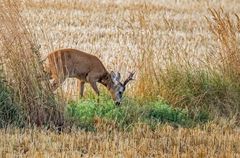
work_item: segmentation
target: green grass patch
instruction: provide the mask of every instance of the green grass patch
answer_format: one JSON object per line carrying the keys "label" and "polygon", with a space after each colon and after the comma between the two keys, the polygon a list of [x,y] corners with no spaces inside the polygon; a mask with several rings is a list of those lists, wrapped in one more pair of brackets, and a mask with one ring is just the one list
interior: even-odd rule
{"label": "green grass patch", "polygon": [[[240,109],[240,86],[238,82],[233,81],[226,77],[219,74],[219,73],[212,71],[207,72],[203,71],[180,70],[172,68],[170,72],[170,69],[168,73],[162,77],[167,77],[163,80],[165,81],[161,89],[167,91],[169,94],[162,94],[161,96],[176,107],[187,107],[195,115],[202,115],[197,117],[202,120],[204,116],[203,111],[207,111],[214,115],[231,117],[235,115]],[[201,108],[202,114],[197,114],[196,111],[200,111]]]}
{"label": "green grass patch", "polygon": [[150,103],[150,106],[147,108],[149,109],[144,119],[146,119],[152,123],[156,124],[157,123],[169,123],[174,125],[187,126],[192,126],[193,121],[194,122],[192,118],[189,117],[188,112],[187,110],[182,109],[178,108],[174,108],[165,103],[161,102],[152,102],[154,103]]}
{"label": "green grass patch", "polygon": [[203,123],[209,120],[209,113],[200,113],[194,117],[189,115],[188,110],[179,108],[175,108],[161,101],[156,101],[144,103],[139,103],[133,99],[126,98],[120,106],[115,106],[113,102],[106,96],[100,96],[100,103],[98,104],[95,99],[81,99],[77,101],[71,101],[67,107],[66,113],[68,118],[73,121],[79,127],[86,130],[94,130],[95,126],[94,122],[96,118],[100,118],[106,120],[110,122],[114,122],[117,127],[120,128],[127,129],[133,127],[137,123],[146,123],[154,127],[157,124],[163,124],[167,123],[176,126],[191,127],[199,123]]}

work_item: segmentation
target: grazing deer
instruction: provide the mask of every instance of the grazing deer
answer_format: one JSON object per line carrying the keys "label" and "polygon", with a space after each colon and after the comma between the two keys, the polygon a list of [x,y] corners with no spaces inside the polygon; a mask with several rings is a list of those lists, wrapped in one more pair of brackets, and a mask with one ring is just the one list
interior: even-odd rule
{"label": "grazing deer", "polygon": [[109,73],[105,68],[101,61],[97,57],[75,49],[60,49],[50,53],[47,57],[48,62],[45,66],[45,71],[49,74],[51,79],[54,81],[51,83],[51,87],[54,91],[64,82],[66,78],[76,78],[80,80],[80,96],[83,97],[84,88],[84,83],[88,82],[99,97],[99,91],[96,83],[98,82],[102,84],[109,90],[114,101],[116,105],[119,105],[122,99],[123,93],[125,90],[125,88],[129,81],[133,80],[134,73],[131,72],[126,80],[122,84],[120,81],[121,77],[119,72],[115,73],[113,72]]}

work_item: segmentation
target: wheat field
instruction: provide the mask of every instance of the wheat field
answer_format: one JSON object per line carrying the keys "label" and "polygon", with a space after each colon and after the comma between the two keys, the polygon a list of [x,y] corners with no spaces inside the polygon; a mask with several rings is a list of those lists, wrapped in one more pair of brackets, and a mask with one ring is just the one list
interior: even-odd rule
{"label": "wheat field", "polygon": [[76,130],[70,131],[72,132],[60,134],[46,130],[40,129],[26,129],[22,130],[18,129],[14,129],[0,130],[1,139],[0,144],[1,157],[80,157],[124,157],[128,158],[133,157],[227,157],[225,158],[234,157],[240,157],[240,136],[239,131],[234,130],[229,127],[220,128],[215,125],[208,124],[204,129],[194,128],[196,129],[188,129],[180,128],[176,129],[167,125],[157,127],[156,132],[143,125],[139,125],[130,132],[121,132],[114,130],[109,130],[109,127],[101,131],[101,130],[95,133]]}
{"label": "wheat field", "polygon": [[[28,67],[32,66],[39,67],[31,63],[27,66],[15,64],[19,59],[26,63],[35,59],[30,56],[23,56],[22,51],[33,51],[24,47],[30,39],[34,39],[39,57],[43,59],[54,50],[62,48],[76,48],[99,57],[108,70],[120,71],[124,79],[128,75],[128,71],[136,71],[136,79],[127,89],[127,97],[140,99],[139,105],[143,101],[160,100],[165,100],[171,105],[189,110],[193,113],[203,107],[209,107],[214,119],[204,124],[200,124],[191,128],[186,128],[179,126],[172,126],[168,124],[157,124],[154,128],[141,122],[137,123],[131,130],[116,128],[116,123],[98,118],[94,120],[95,131],[87,131],[72,127],[66,127],[61,134],[52,129],[48,129],[44,127],[31,127],[19,128],[10,126],[0,130],[0,157],[40,157],[135,157],[235,157],[240,157],[239,103],[233,106],[238,100],[233,97],[240,90],[228,91],[218,85],[225,85],[225,82],[220,82],[213,91],[208,95],[208,91],[193,96],[188,88],[184,94],[180,85],[189,85],[184,81],[189,78],[181,78],[182,73],[201,70],[215,70],[224,74],[230,74],[225,65],[236,70],[236,76],[240,71],[238,50],[240,26],[240,3],[236,0],[201,0],[197,1],[187,0],[142,0],[138,1],[130,0],[80,0],[22,0],[12,3],[7,0],[3,0],[4,5],[0,5],[0,19],[5,21],[0,24],[1,50],[3,45],[8,48],[13,48],[10,41],[17,39],[13,35],[20,34],[23,45],[20,41],[15,48],[0,57],[0,64],[3,58],[12,61],[13,67],[5,72],[10,83],[17,87],[18,82],[14,80],[26,79],[20,83],[16,92],[21,93],[17,99],[27,102],[25,107],[31,115],[27,116],[28,119],[35,116],[40,116],[32,122],[42,120],[50,120],[45,112],[49,103],[44,100],[53,94],[47,93],[43,98],[39,97],[43,89],[34,78],[28,78],[33,71],[29,72]],[[60,96],[69,100],[78,99],[78,82],[73,79],[69,79],[63,84],[64,90]],[[11,21],[6,20],[15,10],[6,6],[12,4],[16,5],[21,18]],[[19,23],[23,24],[17,32],[18,27],[12,35],[13,30],[4,31],[4,25],[13,27]],[[221,74],[219,78],[226,78],[226,85],[232,86],[232,78]],[[191,88],[200,92],[201,84],[196,81]],[[182,68],[179,75],[168,68]],[[31,82],[39,87],[26,90]],[[30,31],[31,37],[25,35],[25,29]],[[17,73],[18,66],[25,70]],[[230,62],[225,62],[222,58],[227,58]],[[226,113],[223,117],[218,113]],[[14,57],[14,50],[18,50]],[[213,95],[220,95],[219,99]],[[11,55],[15,58],[6,58]],[[170,72],[173,76],[168,78]],[[225,55],[230,51],[229,56]]]}

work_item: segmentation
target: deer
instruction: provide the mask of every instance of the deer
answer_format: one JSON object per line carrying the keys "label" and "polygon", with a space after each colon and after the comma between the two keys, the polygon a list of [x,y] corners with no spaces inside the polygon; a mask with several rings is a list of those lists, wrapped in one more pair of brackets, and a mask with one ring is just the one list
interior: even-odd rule
{"label": "deer", "polygon": [[96,83],[99,83],[106,87],[110,93],[112,98],[116,105],[120,105],[123,97],[123,94],[126,88],[126,86],[133,78],[135,72],[129,72],[129,76],[121,83],[121,76],[119,72],[115,72],[111,71],[110,73],[108,72],[99,58],[95,56],[76,49],[67,48],[63,49],[56,50],[48,54],[46,58],[42,61],[46,60],[49,62],[46,64],[44,64],[44,70],[48,75],[50,80],[52,80],[50,87],[54,91],[68,78],[77,78],[80,82],[80,97],[83,97],[85,83],[89,83],[94,91],[98,97],[98,103],[99,101],[99,97],[100,93]]}

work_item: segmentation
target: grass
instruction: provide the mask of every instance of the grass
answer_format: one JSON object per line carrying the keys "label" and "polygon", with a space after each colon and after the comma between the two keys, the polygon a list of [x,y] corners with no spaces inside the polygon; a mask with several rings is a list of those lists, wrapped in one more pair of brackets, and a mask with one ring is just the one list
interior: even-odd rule
{"label": "grass", "polygon": [[39,52],[36,41],[32,35],[31,31],[23,20],[21,13],[21,4],[13,1],[2,1],[0,8],[1,28],[0,33],[1,43],[0,47],[1,51],[1,57],[3,64],[3,69],[5,76],[9,86],[12,90],[12,96],[15,102],[17,102],[20,109],[22,109],[26,116],[25,119],[26,124],[32,125],[36,125],[40,126],[48,124],[62,124],[63,121],[60,103],[61,102],[57,103],[52,92],[49,87],[49,81],[39,80],[39,76],[44,76],[43,68],[40,62],[40,57]]}
{"label": "grass", "polygon": [[230,117],[237,113],[239,109],[238,100],[240,94],[239,87],[237,83],[226,79],[221,75],[217,73],[211,72],[202,71],[198,72],[197,70],[193,72],[189,71],[182,74],[183,71],[175,70],[170,71],[174,71],[169,74],[165,84],[163,85],[163,89],[168,89],[172,96],[166,96],[167,100],[174,105],[180,107],[187,107],[192,110],[193,113],[196,108],[204,110],[203,109],[211,112],[216,115],[228,116]]}
{"label": "grass", "polygon": [[0,142],[0,151],[3,157],[15,157],[13,156],[32,157],[34,156],[39,157],[98,157],[185,157],[189,156],[198,157],[239,157],[240,151],[240,137],[239,132],[231,128],[221,127],[217,126],[214,124],[207,124],[204,129],[195,128],[191,129],[180,128],[176,129],[170,126],[166,125],[156,127],[156,131],[154,132],[146,125],[140,124],[130,132],[120,132],[113,129],[112,131],[107,128],[100,132],[87,132],[73,129],[69,132],[61,134],[43,129],[27,129],[23,130],[10,128],[10,129],[0,130],[1,141]]}
{"label": "grass", "polygon": [[[214,50],[196,57],[181,46],[175,51],[174,44],[179,45],[173,41],[167,41],[167,47],[159,52],[156,45],[159,41],[159,37],[155,36],[159,31],[146,14],[142,13],[135,15],[133,15],[131,21],[128,21],[129,27],[133,30],[129,37],[136,41],[135,45],[139,48],[139,54],[135,59],[136,65],[139,65],[139,77],[135,87],[134,96],[150,100],[150,101],[158,97],[177,107],[186,107],[194,112],[196,110],[206,110],[215,115],[231,117],[239,114],[239,101],[238,99],[240,95],[238,77],[239,79],[239,56],[238,39],[237,34],[239,30],[239,18],[237,14],[230,15],[222,10],[209,9],[210,16],[206,20],[208,24],[209,32],[213,34],[213,39],[216,39],[217,43],[212,43]],[[146,5],[145,11],[149,11]],[[162,52],[166,52],[166,54],[162,54]]]}
{"label": "grass", "polygon": [[192,116],[188,110],[180,108],[175,108],[167,104],[162,101],[156,101],[141,103],[141,104],[133,99],[125,98],[125,101],[119,107],[115,106],[113,102],[105,95],[100,96],[100,103],[96,103],[96,99],[82,99],[78,101],[71,101],[67,107],[66,112],[67,118],[73,121],[76,126],[86,130],[97,130],[100,122],[108,123],[115,128],[125,130],[132,129],[136,124],[143,123],[148,124],[153,127],[153,128],[159,124],[168,124],[177,127],[181,126],[184,127],[193,127],[199,124],[205,123],[210,121],[210,114],[206,111],[198,111]]}

